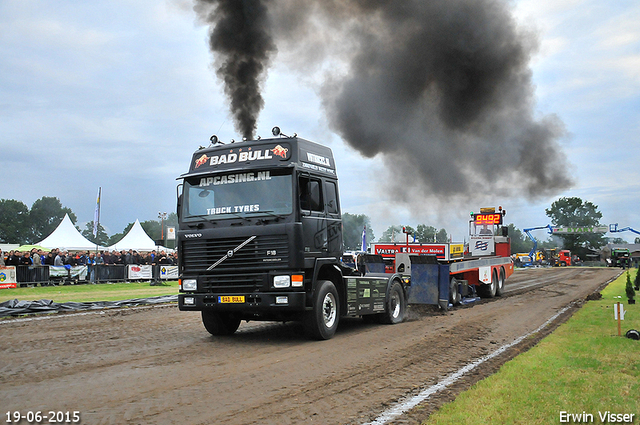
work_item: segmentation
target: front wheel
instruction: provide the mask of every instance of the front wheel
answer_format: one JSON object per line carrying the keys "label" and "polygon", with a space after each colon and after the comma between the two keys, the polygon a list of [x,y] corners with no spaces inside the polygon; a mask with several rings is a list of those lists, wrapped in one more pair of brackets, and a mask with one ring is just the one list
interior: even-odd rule
{"label": "front wheel", "polygon": [[304,320],[305,330],[310,337],[320,340],[327,340],[333,337],[337,329],[339,320],[339,313],[338,294],[334,284],[330,281],[319,281],[313,299],[313,309],[306,313]]}
{"label": "front wheel", "polygon": [[241,320],[232,313],[222,312],[218,312],[207,310],[202,310],[201,314],[202,316],[202,321],[206,330],[212,335],[217,336],[221,336],[232,335],[239,327]]}
{"label": "front wheel", "polygon": [[382,323],[395,324],[403,322],[406,310],[406,302],[403,289],[400,283],[396,281],[392,285],[389,291],[389,295],[386,301],[386,307],[385,312],[382,317]]}

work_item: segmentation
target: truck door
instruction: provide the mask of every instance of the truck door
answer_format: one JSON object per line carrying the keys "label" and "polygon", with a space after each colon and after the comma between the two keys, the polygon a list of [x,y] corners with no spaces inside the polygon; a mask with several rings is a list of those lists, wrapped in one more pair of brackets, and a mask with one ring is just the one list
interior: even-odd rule
{"label": "truck door", "polygon": [[328,251],[330,255],[340,256],[343,250],[342,225],[338,192],[337,181],[327,180],[324,182],[325,192],[325,207],[327,223]]}
{"label": "truck door", "polygon": [[313,177],[308,174],[300,174],[298,180],[299,201],[303,234],[305,257],[309,254],[320,255],[325,255],[329,248],[328,243],[327,224],[324,201],[322,179]]}

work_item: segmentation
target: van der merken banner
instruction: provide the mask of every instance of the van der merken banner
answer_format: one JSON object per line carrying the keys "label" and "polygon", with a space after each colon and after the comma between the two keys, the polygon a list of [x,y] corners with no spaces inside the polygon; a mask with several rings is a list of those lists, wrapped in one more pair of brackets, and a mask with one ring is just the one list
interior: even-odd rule
{"label": "van der merken banner", "polygon": [[609,229],[605,226],[593,226],[589,227],[553,227],[553,234],[574,234],[595,233],[607,233]]}

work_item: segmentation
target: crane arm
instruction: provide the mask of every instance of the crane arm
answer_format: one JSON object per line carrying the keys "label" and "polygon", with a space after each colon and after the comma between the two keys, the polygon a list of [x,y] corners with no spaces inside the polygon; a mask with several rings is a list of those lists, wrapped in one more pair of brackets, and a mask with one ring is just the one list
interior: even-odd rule
{"label": "crane arm", "polygon": [[545,225],[547,226],[542,226],[524,229],[523,230],[526,234],[533,242],[533,246],[529,254],[529,255],[533,261],[534,259],[535,252],[537,249],[537,240],[532,236],[531,231],[544,229],[548,229],[549,233],[549,234],[553,234],[553,227],[550,225]]}
{"label": "crane arm", "polygon": [[609,227],[609,231],[613,233],[626,231],[630,231],[639,235],[640,235],[640,231],[638,231],[630,227],[626,227],[621,229],[618,229],[618,225],[616,224],[611,224]]}

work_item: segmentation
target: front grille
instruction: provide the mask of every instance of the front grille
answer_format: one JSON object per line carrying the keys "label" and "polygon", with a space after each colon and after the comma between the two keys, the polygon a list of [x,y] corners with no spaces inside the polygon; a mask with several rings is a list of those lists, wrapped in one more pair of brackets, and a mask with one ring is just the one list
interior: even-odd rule
{"label": "front grille", "polygon": [[241,274],[208,275],[202,276],[200,282],[200,288],[206,292],[223,293],[231,293],[236,292],[243,293],[254,292],[256,289],[261,288],[268,283],[266,280],[266,275],[262,273],[257,274],[239,273]]}
{"label": "front grille", "polygon": [[210,240],[185,240],[182,246],[182,263],[184,272],[190,274],[200,274],[202,289],[215,292],[236,291],[252,291],[266,284],[264,271],[284,268],[288,267],[289,253],[287,235],[262,235],[257,237],[240,249],[231,257],[221,262],[211,271],[206,270],[208,268],[248,239],[249,237],[235,237]]}

